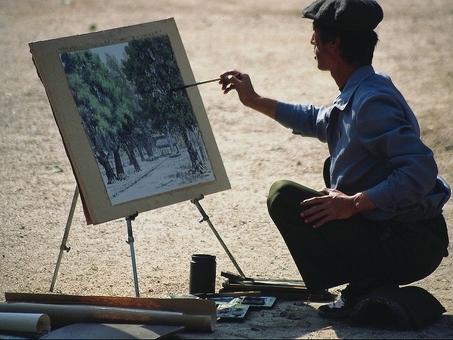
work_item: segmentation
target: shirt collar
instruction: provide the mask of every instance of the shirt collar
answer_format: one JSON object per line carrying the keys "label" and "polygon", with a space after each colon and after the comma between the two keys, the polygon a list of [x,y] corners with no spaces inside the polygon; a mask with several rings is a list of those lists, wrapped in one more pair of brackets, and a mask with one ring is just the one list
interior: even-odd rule
{"label": "shirt collar", "polygon": [[334,106],[338,108],[339,110],[343,111],[347,105],[352,96],[361,83],[367,78],[375,74],[374,68],[370,65],[360,67],[356,70],[354,72],[348,80],[346,84],[340,93],[337,97],[334,102]]}

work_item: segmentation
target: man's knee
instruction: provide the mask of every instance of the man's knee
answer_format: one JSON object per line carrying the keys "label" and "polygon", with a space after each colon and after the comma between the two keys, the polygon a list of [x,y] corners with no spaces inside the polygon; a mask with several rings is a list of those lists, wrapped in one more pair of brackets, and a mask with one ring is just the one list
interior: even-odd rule
{"label": "man's knee", "polygon": [[270,211],[272,210],[272,206],[276,199],[282,195],[284,195],[289,192],[288,191],[292,190],[290,188],[297,184],[293,182],[288,180],[279,180],[271,185],[268,196],[267,201],[268,210]]}
{"label": "man's knee", "polygon": [[269,191],[269,195],[267,200],[267,204],[269,213],[280,211],[301,211],[300,203],[304,200],[313,197],[323,195],[319,192],[289,180],[279,180],[272,185]]}

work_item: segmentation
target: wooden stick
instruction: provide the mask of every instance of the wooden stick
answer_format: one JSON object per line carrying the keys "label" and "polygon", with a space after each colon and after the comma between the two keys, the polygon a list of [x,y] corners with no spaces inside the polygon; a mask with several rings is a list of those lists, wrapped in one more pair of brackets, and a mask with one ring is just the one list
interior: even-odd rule
{"label": "wooden stick", "polygon": [[132,308],[173,311],[193,315],[205,314],[210,315],[216,315],[216,307],[213,301],[198,299],[168,299],[146,298],[121,297],[99,296],[87,296],[56,294],[43,294],[19,293],[5,292],[5,300],[8,302],[25,302],[49,304],[72,304],[87,305]]}
{"label": "wooden stick", "polygon": [[73,313],[80,313],[77,317],[79,321],[81,316],[87,317],[98,322],[102,316],[99,312],[99,308],[107,310],[107,321],[113,321],[115,313],[125,322],[129,319],[137,321],[144,320],[151,324],[160,324],[155,322],[165,322],[160,325],[181,325],[191,330],[206,331],[213,331],[217,316],[215,301],[208,300],[187,298],[188,299],[166,299],[96,296],[60,295],[52,294],[11,293],[6,292],[5,297],[6,303],[0,303],[0,311],[8,312],[7,306],[18,306],[18,313],[24,310],[31,312],[38,310],[51,313],[52,324],[65,324],[69,322],[66,318],[70,318]]}

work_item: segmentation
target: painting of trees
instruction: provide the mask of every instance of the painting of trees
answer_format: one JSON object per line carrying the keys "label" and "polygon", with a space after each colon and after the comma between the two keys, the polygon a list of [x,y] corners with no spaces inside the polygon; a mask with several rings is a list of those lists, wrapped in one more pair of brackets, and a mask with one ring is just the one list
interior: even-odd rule
{"label": "painting of trees", "polygon": [[[213,180],[212,170],[192,106],[186,91],[171,91],[173,87],[181,86],[183,82],[178,65],[169,37],[164,35],[144,39],[134,40],[118,45],[118,49],[121,53],[109,53],[110,49],[91,49],[62,53],[60,57],[73,98],[82,119],[82,123],[111,199],[127,191],[139,182],[149,181],[152,176],[154,182],[147,188],[153,193],[163,187],[161,182],[163,171],[167,177],[174,175],[176,179],[165,179],[165,185],[170,188],[188,185],[193,183]],[[133,198],[140,198],[147,193],[137,194]],[[131,198],[130,193],[124,200]],[[123,182],[121,186],[116,183]]]}

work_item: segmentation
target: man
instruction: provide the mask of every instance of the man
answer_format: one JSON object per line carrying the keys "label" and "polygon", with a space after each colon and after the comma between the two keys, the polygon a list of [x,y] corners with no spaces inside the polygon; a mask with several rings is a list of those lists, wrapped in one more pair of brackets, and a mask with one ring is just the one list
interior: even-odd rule
{"label": "man", "polygon": [[287,180],[278,181],[269,189],[268,210],[283,238],[309,290],[317,291],[347,284],[338,301],[319,307],[318,312],[322,317],[347,318],[361,299],[377,290],[411,283],[430,275],[447,255],[448,235],[442,209],[451,194],[449,186],[440,176],[431,150],[421,142],[418,123],[408,104],[386,75],[376,73],[371,65],[374,51],[378,38],[374,30],[383,18],[383,11],[375,0],[316,0],[302,12],[302,16],[313,20],[314,33],[311,39],[318,69],[329,72],[341,91],[331,107],[286,103],[258,95],[255,91],[249,76],[235,70],[222,73],[220,83],[225,94],[235,89],[243,104],[268,116],[302,136],[315,137],[328,145],[330,157],[325,164],[325,180],[327,188],[319,192]]}

